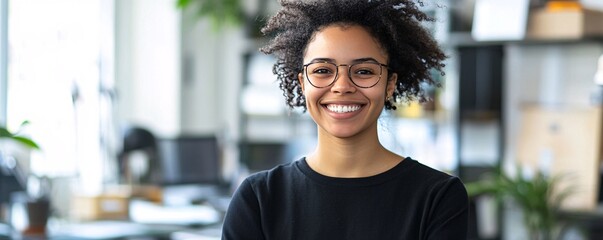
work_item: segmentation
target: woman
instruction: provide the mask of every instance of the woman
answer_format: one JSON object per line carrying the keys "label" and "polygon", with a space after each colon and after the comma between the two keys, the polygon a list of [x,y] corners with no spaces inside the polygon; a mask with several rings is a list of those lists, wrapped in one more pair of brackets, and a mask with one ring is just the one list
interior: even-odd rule
{"label": "woman", "polygon": [[276,56],[278,60],[274,68],[288,105],[306,109],[318,126],[318,142],[314,152],[299,160],[250,176],[241,184],[233,197],[225,218],[222,239],[410,239],[465,239],[467,233],[468,203],[466,190],[459,179],[430,168],[408,157],[398,156],[382,146],[378,139],[377,130],[378,118],[383,109],[395,110],[394,101],[424,98],[420,86],[424,83],[433,84],[429,70],[435,69],[441,72],[445,56],[428,32],[421,27],[421,21],[432,21],[410,0],[389,1],[365,0],[315,0],[311,1],[281,1],[282,8],[263,29],[264,34],[276,36],[262,51]]}

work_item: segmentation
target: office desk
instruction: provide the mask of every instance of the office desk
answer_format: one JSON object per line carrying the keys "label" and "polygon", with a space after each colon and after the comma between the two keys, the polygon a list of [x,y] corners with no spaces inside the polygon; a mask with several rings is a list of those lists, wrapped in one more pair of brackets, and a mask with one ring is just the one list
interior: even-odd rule
{"label": "office desk", "polygon": [[182,226],[168,225],[158,225],[144,224],[122,221],[97,221],[93,222],[67,224],[54,229],[50,228],[47,239],[54,240],[91,240],[95,239],[99,240],[126,239],[171,239],[171,234],[175,232],[187,230],[187,228]]}
{"label": "office desk", "polygon": [[49,236],[42,239],[49,240],[114,240],[137,239],[155,239],[160,240],[164,239],[179,240],[220,240],[222,225],[218,224],[200,227],[190,227],[140,224],[127,222],[109,221],[97,222],[71,225],[67,228],[63,228],[59,231],[50,233]]}
{"label": "office desk", "polygon": [[221,236],[222,224],[216,224],[218,225],[210,226],[205,228],[193,230],[187,230],[175,232],[171,235],[171,240],[220,240]]}
{"label": "office desk", "polygon": [[49,229],[47,236],[22,236],[16,233],[7,225],[0,223],[0,240],[12,240],[16,239],[27,240],[112,240],[143,239],[148,240],[154,239],[159,240],[165,239],[178,240],[220,240],[222,224],[216,224],[205,226],[190,227],[169,225],[155,225],[143,224],[121,221],[99,221],[94,222],[71,224],[67,224]]}
{"label": "office desk", "polygon": [[[221,230],[222,213],[207,205],[173,206],[162,206],[150,202],[134,200],[130,202],[129,211],[130,221],[97,221],[78,223],[69,223],[59,224],[54,228],[49,228],[49,240],[62,239],[69,240],[74,239],[91,240],[95,239],[99,240],[126,239],[179,239],[174,235],[177,233],[190,233],[191,236],[212,236],[212,234],[205,234],[202,232],[217,228]],[[210,238],[197,238],[200,239],[212,239]]]}
{"label": "office desk", "polygon": [[[129,239],[204,239],[219,239],[222,220],[224,212],[218,203],[216,208],[210,204],[178,205],[163,205],[132,198],[129,202],[129,219],[123,221],[109,220],[82,222],[70,222],[66,220],[54,219],[50,221],[47,230],[47,236],[35,237],[16,237],[16,239],[31,240],[43,239],[56,240],[106,240]],[[1,236],[3,231],[0,224],[0,240],[14,238]],[[5,235],[15,235],[14,232]]]}

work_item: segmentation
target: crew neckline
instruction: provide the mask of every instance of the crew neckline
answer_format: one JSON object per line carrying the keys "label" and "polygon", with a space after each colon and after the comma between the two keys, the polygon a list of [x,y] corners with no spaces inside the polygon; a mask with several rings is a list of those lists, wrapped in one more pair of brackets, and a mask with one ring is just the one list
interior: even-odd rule
{"label": "crew neckline", "polygon": [[404,158],[400,163],[384,172],[375,175],[364,177],[360,177],[348,178],[327,176],[319,173],[312,169],[307,162],[306,157],[303,157],[296,162],[296,167],[306,176],[314,181],[327,185],[348,186],[367,186],[379,184],[390,180],[403,174],[411,169],[417,162],[413,159],[409,157]]}

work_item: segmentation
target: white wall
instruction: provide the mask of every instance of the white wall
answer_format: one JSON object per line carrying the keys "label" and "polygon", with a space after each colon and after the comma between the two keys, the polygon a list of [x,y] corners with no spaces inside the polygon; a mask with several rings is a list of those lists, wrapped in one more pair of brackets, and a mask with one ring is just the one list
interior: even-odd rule
{"label": "white wall", "polygon": [[123,121],[147,126],[163,135],[171,136],[181,134],[208,134],[229,132],[234,133],[238,132],[239,100],[240,87],[243,79],[243,55],[250,50],[249,43],[240,29],[230,28],[215,32],[206,20],[193,17],[194,13],[185,12],[182,17],[172,0],[132,0],[130,1],[117,1],[117,31],[116,52],[118,103],[118,118]]}
{"label": "white wall", "polygon": [[193,135],[216,134],[222,142],[223,152],[223,173],[226,178],[236,177],[238,166],[238,148],[240,116],[239,111],[241,86],[243,79],[244,60],[243,56],[249,49],[249,40],[245,38],[242,29],[234,28],[226,28],[219,31],[215,30],[207,20],[195,18],[194,14],[186,10],[182,19],[182,81],[180,101],[181,133],[185,135]]}
{"label": "white wall", "polygon": [[238,103],[240,88],[243,78],[243,56],[247,50],[245,37],[240,29],[229,28],[218,31],[214,30],[207,21],[196,19],[187,14],[183,19],[182,30],[182,42],[183,76],[181,102],[182,132],[189,134],[215,133],[225,131],[237,132],[238,126]]}
{"label": "white wall", "polygon": [[180,57],[181,42],[180,35],[180,14],[173,0],[130,0],[128,1],[116,1],[116,32],[116,66],[117,114],[122,124],[134,124],[147,127],[159,136],[173,136],[179,134],[181,127],[180,100],[181,76]]}

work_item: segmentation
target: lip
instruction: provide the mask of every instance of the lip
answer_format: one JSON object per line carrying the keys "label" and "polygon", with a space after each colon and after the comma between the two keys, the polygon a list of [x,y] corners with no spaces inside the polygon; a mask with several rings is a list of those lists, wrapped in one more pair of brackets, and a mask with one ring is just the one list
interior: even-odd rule
{"label": "lip", "polygon": [[[326,101],[321,103],[321,107],[332,117],[336,119],[343,119],[350,118],[357,115],[361,112],[362,112],[364,108],[367,104],[362,102],[350,101]],[[327,106],[329,105],[338,105],[349,106],[354,105],[359,106],[359,109],[355,111],[342,113],[331,111]]]}

